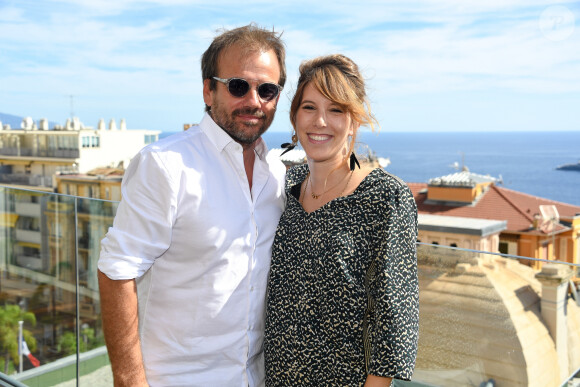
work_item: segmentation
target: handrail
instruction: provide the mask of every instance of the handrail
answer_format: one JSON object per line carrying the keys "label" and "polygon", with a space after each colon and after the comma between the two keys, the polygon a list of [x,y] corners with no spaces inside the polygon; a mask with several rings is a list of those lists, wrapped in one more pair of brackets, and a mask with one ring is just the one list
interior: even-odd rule
{"label": "handrail", "polygon": [[26,385],[18,381],[11,378],[7,375],[1,372],[0,373],[0,386],[3,387],[27,387]]}
{"label": "handrail", "polygon": [[521,259],[525,260],[541,262],[546,263],[553,263],[567,265],[571,266],[580,267],[580,264],[572,263],[559,260],[549,260],[538,258],[529,257],[510,254],[500,253],[485,251],[464,248],[442,245],[432,244],[421,242],[417,242],[416,245],[422,245],[439,248],[445,248],[445,249],[482,254],[498,256],[502,258],[506,258]]}

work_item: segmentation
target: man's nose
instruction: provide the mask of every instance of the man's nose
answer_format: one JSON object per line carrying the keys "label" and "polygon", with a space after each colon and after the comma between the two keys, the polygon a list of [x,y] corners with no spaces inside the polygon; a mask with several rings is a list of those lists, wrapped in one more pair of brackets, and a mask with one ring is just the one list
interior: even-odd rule
{"label": "man's nose", "polygon": [[260,98],[258,94],[257,88],[252,87],[244,97],[246,99],[245,103],[252,107],[261,107],[261,102]]}

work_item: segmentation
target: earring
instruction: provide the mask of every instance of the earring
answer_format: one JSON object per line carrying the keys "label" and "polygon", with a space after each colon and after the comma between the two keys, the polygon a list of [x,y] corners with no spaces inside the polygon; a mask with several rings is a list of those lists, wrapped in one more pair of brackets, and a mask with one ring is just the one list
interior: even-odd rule
{"label": "earring", "polygon": [[291,136],[292,142],[293,143],[285,143],[281,144],[281,147],[287,149],[281,153],[280,156],[281,156],[295,148],[297,146],[298,140],[296,132],[294,130],[292,137]]}
{"label": "earring", "polygon": [[354,171],[355,167],[355,163],[357,165],[360,170],[360,166],[359,162],[356,157],[354,153],[355,152],[352,152],[350,158],[350,170],[353,171]]}

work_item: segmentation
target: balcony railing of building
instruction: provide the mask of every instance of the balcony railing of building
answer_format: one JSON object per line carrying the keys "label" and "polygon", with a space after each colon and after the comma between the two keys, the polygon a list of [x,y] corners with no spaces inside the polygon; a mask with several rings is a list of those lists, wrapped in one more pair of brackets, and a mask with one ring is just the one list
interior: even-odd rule
{"label": "balcony railing of building", "polygon": [[[418,243],[418,261],[420,296],[420,316],[419,349],[413,382],[395,382],[395,386],[561,386],[580,369],[580,312],[574,281],[579,265],[556,261],[545,261],[541,272],[532,270],[529,258]],[[112,376],[103,337],[97,279],[97,263],[101,240],[112,222],[118,203],[109,201],[0,187],[0,373],[0,385],[55,386],[112,386]],[[17,239],[19,217],[26,217],[24,224],[40,224],[39,240],[28,242]],[[16,339],[20,333],[24,338],[31,353],[40,363],[36,368],[28,357],[18,355]],[[22,211],[22,203],[33,202],[35,211]],[[23,256],[36,260],[29,266]],[[17,321],[23,321],[21,332]]]}
{"label": "balcony railing of building", "polygon": [[37,187],[52,187],[52,177],[36,174],[12,173],[2,173],[0,176],[0,184],[14,184],[26,186]]}
{"label": "balcony railing of building", "polygon": [[44,148],[36,149],[38,148],[18,147],[4,147],[0,149],[0,155],[5,156],[28,157],[38,157],[61,158],[78,158],[80,153],[79,149],[62,149]]}

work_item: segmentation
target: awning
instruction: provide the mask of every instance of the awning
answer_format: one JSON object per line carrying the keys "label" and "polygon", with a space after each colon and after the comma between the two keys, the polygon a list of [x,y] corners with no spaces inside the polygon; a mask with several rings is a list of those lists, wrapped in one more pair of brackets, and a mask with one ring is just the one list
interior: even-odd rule
{"label": "awning", "polygon": [[28,247],[33,248],[40,249],[41,247],[39,243],[27,242],[21,241],[17,241],[17,244],[24,247]]}
{"label": "awning", "polygon": [[0,227],[7,228],[14,228],[19,216],[18,214],[10,213],[0,213]]}

